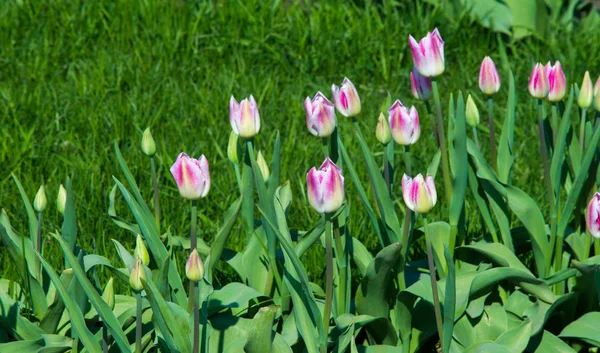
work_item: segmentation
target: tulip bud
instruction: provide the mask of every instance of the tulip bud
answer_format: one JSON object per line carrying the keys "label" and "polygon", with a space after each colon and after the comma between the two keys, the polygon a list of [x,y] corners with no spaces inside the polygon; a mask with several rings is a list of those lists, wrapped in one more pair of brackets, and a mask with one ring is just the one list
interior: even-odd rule
{"label": "tulip bud", "polygon": [[426,36],[418,43],[412,35],[409,35],[409,42],[411,49],[414,65],[422,76],[429,77],[435,77],[441,75],[445,70],[444,47],[444,43],[437,28],[432,32],[428,32]]}
{"label": "tulip bud", "polygon": [[256,161],[263,178],[264,181],[267,181],[270,175],[270,173],[268,165],[266,161],[263,156],[261,151],[259,151],[257,156],[257,160]]}
{"label": "tulip bud", "polygon": [[340,88],[336,84],[332,85],[332,94],[335,106],[339,113],[346,117],[353,117],[359,114],[361,110],[361,104],[359,96],[354,85],[348,78],[344,78]]}
{"label": "tulip bud", "polygon": [[134,292],[138,293],[142,291],[143,287],[142,280],[147,280],[144,266],[141,259],[137,258],[134,263],[133,267],[130,274],[130,285],[134,291]]}
{"label": "tulip bud", "polygon": [[260,129],[260,118],[257,103],[251,94],[250,97],[245,99],[238,103],[232,95],[230,101],[230,123],[234,132],[239,136],[243,138],[250,138],[256,135]]}
{"label": "tulip bud", "polygon": [[38,212],[42,212],[46,209],[47,205],[47,199],[46,197],[44,185],[41,185],[35,197],[34,202],[34,209]]}
{"label": "tulip bud", "polygon": [[466,106],[466,111],[465,113],[467,122],[470,126],[475,127],[479,124],[480,120],[478,109],[473,100],[470,94],[467,99]]}
{"label": "tulip bud", "polygon": [[432,84],[431,79],[420,74],[416,67],[414,67],[410,74],[411,88],[412,94],[414,98],[421,100],[428,100],[432,98]]}
{"label": "tulip bud", "polygon": [[204,276],[204,267],[201,259],[196,248],[191,253],[187,261],[185,270],[186,272],[186,276],[190,281],[195,282],[199,282]]}
{"label": "tulip bud", "polygon": [[549,90],[548,76],[545,71],[545,67],[541,64],[537,63],[532,71],[531,75],[529,79],[528,89],[530,94],[534,97],[539,99],[546,98],[548,94]]}
{"label": "tulip bud", "polygon": [[376,137],[379,142],[383,145],[387,145],[391,140],[392,137],[389,125],[382,112],[380,114],[376,128]]}
{"label": "tulip bud", "polygon": [[239,156],[238,150],[239,146],[238,145],[238,138],[237,134],[233,131],[231,131],[229,138],[227,150],[228,159],[233,163],[235,164],[239,163],[239,161],[238,154]]}
{"label": "tulip bud", "polygon": [[197,160],[182,152],[172,166],[170,170],[175,180],[182,197],[189,200],[196,200],[205,197],[210,189],[211,181],[208,162],[205,156],[203,155]]}
{"label": "tulip bud", "polygon": [[599,76],[594,86],[594,95],[593,106],[596,111],[600,112],[600,78]]}
{"label": "tulip bud", "polygon": [[586,215],[586,223],[588,232],[595,238],[600,239],[600,193],[596,192],[590,201],[587,208]]}
{"label": "tulip bud", "polygon": [[61,184],[59,188],[59,189],[56,201],[57,208],[60,213],[63,214],[65,209],[67,197],[67,192],[63,185]]}
{"label": "tulip bud", "polygon": [[335,115],[335,109],[334,104],[329,101],[321,92],[318,92],[312,100],[308,97],[304,100],[304,105],[306,113],[306,121],[308,129],[314,136],[327,137],[332,134],[336,126]]}
{"label": "tulip bud", "polygon": [[134,258],[139,258],[141,259],[144,266],[148,266],[150,261],[150,259],[149,254],[142,238],[140,234],[138,234],[136,238],[136,246],[134,250]]}
{"label": "tulip bud", "polygon": [[107,283],[104,290],[102,294],[102,298],[112,310],[114,309],[115,305],[115,294],[113,282],[113,278],[111,277]]}
{"label": "tulip bud", "polygon": [[147,128],[143,133],[142,141],[141,146],[142,150],[146,155],[151,157],[154,155],[156,151],[156,147],[155,142],[151,133],[150,128]]}
{"label": "tulip bud", "polygon": [[578,100],[578,104],[582,109],[586,109],[590,107],[592,103],[593,97],[593,91],[591,79],[588,71],[586,71],[583,81],[580,88]]}
{"label": "tulip bud", "polygon": [[492,59],[487,55],[483,60],[481,64],[479,78],[479,86],[482,92],[487,95],[492,95],[498,92],[501,84],[499,75],[495,65]]}
{"label": "tulip bud", "polygon": [[388,118],[392,136],[395,142],[401,145],[407,146],[416,143],[420,136],[420,126],[418,114],[414,106],[409,109],[403,105],[399,100],[396,100],[392,106],[388,110],[389,117]]}
{"label": "tulip bud", "polygon": [[344,200],[344,179],[338,166],[331,160],[331,159],[327,158],[317,171],[316,167],[311,168],[307,174],[307,184],[308,200],[311,206],[319,213],[330,213],[334,212],[340,208]]}
{"label": "tulip bud", "polygon": [[421,174],[419,174],[413,179],[404,174],[402,181],[402,189],[404,202],[408,208],[417,213],[427,213],[434,207],[437,201],[437,196],[433,178],[428,174],[425,180]]}
{"label": "tulip bud", "polygon": [[555,66],[551,66],[549,61],[546,65],[545,69],[548,76],[549,92],[547,97],[550,102],[557,102],[561,101],[564,97],[566,92],[566,78],[560,62],[556,61],[554,65]]}

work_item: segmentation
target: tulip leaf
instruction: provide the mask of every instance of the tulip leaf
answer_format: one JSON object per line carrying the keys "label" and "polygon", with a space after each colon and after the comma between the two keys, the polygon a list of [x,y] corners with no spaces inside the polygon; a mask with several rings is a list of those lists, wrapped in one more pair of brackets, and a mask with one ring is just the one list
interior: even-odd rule
{"label": "tulip leaf", "polygon": [[220,260],[228,238],[234,225],[241,208],[241,198],[238,198],[230,207],[226,212],[224,216],[224,224],[215,237],[215,240],[210,249],[210,253],[206,260],[206,271],[205,271],[208,281],[212,283],[213,273],[218,261]]}
{"label": "tulip leaf", "polygon": [[[459,93],[457,101],[454,128],[454,151],[453,155],[454,177],[452,188],[452,196],[450,208],[449,222],[451,226],[457,226],[463,209],[467,184],[468,170],[468,159],[466,142],[467,140],[466,134],[465,109],[462,93]],[[450,252],[454,253],[454,244],[450,243]]]}
{"label": "tulip leaf", "polygon": [[[454,318],[456,303],[456,273],[453,259],[447,247],[444,245],[444,255],[448,268],[448,274],[446,277],[445,289],[443,307],[443,340],[442,344],[444,352],[449,352],[451,343],[455,317]],[[461,100],[461,96],[459,96],[459,101]]]}
{"label": "tulip leaf", "polygon": [[31,352],[60,353],[65,352],[71,349],[73,341],[69,338],[64,336],[51,334],[44,334],[39,339],[18,341],[0,344],[0,352],[22,352],[27,353]]}
{"label": "tulip leaf", "polygon": [[565,152],[567,141],[567,135],[571,127],[571,115],[574,97],[574,89],[571,89],[569,96],[561,121],[559,130],[557,136],[551,163],[551,174],[553,190],[555,195],[558,195],[560,190],[562,169],[565,158]]}
{"label": "tulip leaf", "polygon": [[526,348],[530,338],[531,334],[531,328],[532,324],[530,320],[526,320],[519,326],[515,328],[509,330],[500,335],[495,341],[497,344],[501,344],[509,348],[511,352],[523,352]]}
{"label": "tulip leaf", "polygon": [[589,312],[584,315],[564,328],[560,334],[559,337],[575,338],[583,341],[593,346],[600,347],[600,312]]}
{"label": "tulip leaf", "polygon": [[[71,253],[75,254],[77,231],[77,225],[73,191],[72,188],[72,184],[70,178],[67,178],[65,186],[67,196],[65,205],[63,222],[61,232],[63,238],[67,243],[71,252]],[[65,258],[65,268],[66,266],[66,260]]]}
{"label": "tulip leaf", "polygon": [[251,326],[248,331],[248,337],[243,350],[247,353],[270,353],[274,338],[273,329],[273,320],[277,311],[278,311],[279,307],[275,305],[260,308],[254,317]]}
{"label": "tulip leaf", "polygon": [[509,85],[508,98],[506,112],[506,117],[503,124],[501,137],[499,143],[497,161],[498,180],[504,184],[510,184],[511,174],[514,158],[513,154],[514,146],[515,121],[516,109],[516,90],[513,72],[509,70]]}
{"label": "tulip leaf", "polygon": [[544,330],[541,339],[538,343],[532,339],[529,343],[528,351],[536,353],[576,353],[576,351],[572,348],[565,342],[548,331]]}
{"label": "tulip leaf", "polygon": [[[22,199],[27,214],[28,220],[30,239],[34,249],[38,248],[36,244],[37,238],[37,230],[38,224],[37,217],[30,201],[22,185],[16,175],[13,172],[12,177],[18,189]],[[30,272],[38,278],[39,278],[37,272]]]}

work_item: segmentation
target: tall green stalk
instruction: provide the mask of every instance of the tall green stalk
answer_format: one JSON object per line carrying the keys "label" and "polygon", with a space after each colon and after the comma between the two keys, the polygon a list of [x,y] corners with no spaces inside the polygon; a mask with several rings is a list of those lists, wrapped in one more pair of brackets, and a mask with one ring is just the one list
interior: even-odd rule
{"label": "tall green stalk", "polygon": [[[403,227],[402,247],[405,257],[408,253],[408,247],[410,231],[411,227],[412,216],[412,212],[407,206],[405,210],[405,215]],[[411,175],[411,164],[410,146],[404,146],[405,169],[407,175]],[[404,282],[404,279],[401,280]]]}
{"label": "tall green stalk", "polygon": [[586,108],[582,108],[581,112],[580,133],[579,141],[580,147],[583,156],[583,153],[585,145],[585,127],[587,119],[587,110]]}
{"label": "tall green stalk", "polygon": [[[199,310],[199,304],[197,299],[195,299],[193,308],[194,316],[194,322],[193,345],[193,353],[199,353],[200,349],[199,348],[200,343],[199,338],[199,317],[200,319]],[[193,285],[194,297],[199,299],[198,282],[190,281]]]}
{"label": "tall green stalk", "polygon": [[324,312],[323,318],[324,332],[327,337],[329,330],[329,324],[331,313],[332,304],[333,284],[333,265],[332,242],[332,223],[329,215],[325,213],[325,232],[326,254],[326,292]]}
{"label": "tall green stalk", "polygon": [[[540,140],[540,150],[542,158],[547,197],[548,205],[552,211],[554,204],[554,198],[550,176],[550,167],[548,157],[548,152],[545,134],[544,125],[544,118],[543,101],[540,99],[538,99],[538,129]],[[550,214],[553,213],[550,210]]]}
{"label": "tall green stalk", "polygon": [[383,162],[384,178],[388,192],[388,193],[391,197],[392,192],[391,189],[390,172],[390,168],[387,151],[386,152],[387,146],[386,144],[384,147],[383,145]]}
{"label": "tall green stalk", "polygon": [[153,193],[154,202],[155,218],[157,229],[160,236],[160,227],[161,213],[159,197],[159,192],[158,188],[156,171],[154,159],[153,157],[149,157],[150,159],[152,178],[153,188],[154,194]]}
{"label": "tall green stalk", "polygon": [[253,148],[253,143],[252,139],[246,139],[244,147],[244,163],[242,169],[242,215],[247,231],[247,241],[249,241],[254,231],[254,180],[252,168],[252,163],[250,155],[250,152]]}
{"label": "tall green stalk", "polygon": [[558,134],[559,126],[558,102],[554,102],[552,105],[552,119],[551,117],[553,136],[553,146],[556,146],[557,134]]}
{"label": "tall green stalk", "polygon": [[[191,213],[191,222],[190,245],[190,252],[197,248],[197,238],[196,234],[197,220],[197,208],[198,200],[192,200]],[[193,281],[190,281],[189,288],[188,311],[192,310],[193,306],[196,301],[194,297],[195,293],[195,286]]]}
{"label": "tall green stalk", "polygon": [[142,301],[141,292],[137,292],[136,295],[136,351],[137,353],[141,353],[142,351]]}
{"label": "tall green stalk", "polygon": [[437,82],[435,79],[432,79],[432,88],[434,99],[435,110],[436,120],[436,124],[438,139],[441,155],[443,176],[445,193],[448,204],[450,204],[451,200],[452,188],[450,176],[449,164],[448,157],[445,134],[442,116],[441,104]]}
{"label": "tall green stalk", "polygon": [[478,150],[481,150],[479,141],[478,136],[477,127],[473,125],[472,130],[474,141]]}
{"label": "tall green stalk", "polygon": [[[37,249],[36,249],[38,253],[42,254],[42,238],[41,233],[42,233],[41,229],[42,225],[42,213],[38,212],[37,233],[37,240],[36,245]],[[39,272],[37,273],[41,273],[41,267],[39,258],[36,255],[36,263],[37,265],[35,270]],[[39,276],[40,285],[41,283],[42,276]]]}
{"label": "tall green stalk", "polygon": [[426,244],[427,253],[428,259],[428,264],[432,288],[432,292],[434,304],[434,309],[436,321],[437,328],[439,333],[440,342],[443,342],[443,329],[440,303],[434,262],[433,257],[433,252],[431,244],[430,236],[428,230],[428,223],[426,214],[422,214],[424,225]]}
{"label": "tall green stalk", "polygon": [[489,127],[490,143],[492,159],[491,165],[494,170],[497,170],[497,156],[495,136],[495,126],[493,118],[493,97],[491,94],[488,98],[488,123]]}
{"label": "tall green stalk", "polygon": [[348,289],[348,280],[349,268],[346,263],[347,259],[346,249],[343,245],[339,227],[337,225],[336,221],[334,225],[333,235],[335,239],[336,260],[338,267],[339,278],[338,281],[337,313],[338,317],[339,316],[348,312],[348,304],[346,301],[346,293]]}

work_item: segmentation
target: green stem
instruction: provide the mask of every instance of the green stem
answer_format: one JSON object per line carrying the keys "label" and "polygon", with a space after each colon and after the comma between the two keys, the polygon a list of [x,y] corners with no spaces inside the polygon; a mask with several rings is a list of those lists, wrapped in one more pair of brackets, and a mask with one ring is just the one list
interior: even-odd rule
{"label": "green stem", "polygon": [[553,141],[553,146],[556,146],[557,132],[558,134],[559,126],[559,121],[558,106],[558,102],[556,102],[552,104],[552,121]]}
{"label": "green stem", "polygon": [[383,151],[383,161],[384,177],[388,192],[388,193],[391,197],[392,193],[391,190],[390,175],[390,169],[387,151],[386,152],[387,146],[384,146]]}
{"label": "green stem", "polygon": [[[194,323],[193,346],[193,353],[199,353],[199,320],[200,316],[199,313],[199,305],[198,300],[194,300]],[[194,287],[194,292],[195,296],[199,298],[198,287],[198,282],[192,282]]]}
{"label": "green stem", "polygon": [[489,96],[488,101],[488,119],[490,139],[491,152],[492,156],[492,161],[491,165],[494,170],[497,170],[497,157],[495,137],[495,126],[493,118],[493,96]]}
{"label": "green stem", "polygon": [[[403,226],[402,248],[404,253],[404,259],[408,254],[408,246],[412,219],[411,214],[411,210],[407,207],[405,210],[405,216]],[[404,151],[406,174],[411,175],[411,164],[410,146],[404,146]],[[404,278],[402,278],[400,282],[404,283]],[[404,289],[403,287],[400,288]]]}
{"label": "green stem", "polygon": [[433,253],[431,243],[429,236],[428,227],[428,223],[426,214],[423,214],[424,227],[428,260],[429,271],[432,288],[433,299],[434,303],[434,309],[437,327],[439,335],[440,342],[443,342],[443,331],[441,311],[440,304],[439,295],[437,285],[436,275],[433,257]]}
{"label": "green stem", "polygon": [[547,199],[550,210],[552,210],[554,203],[554,198],[550,176],[550,167],[548,157],[548,152],[544,128],[544,122],[543,101],[540,99],[538,99],[538,129],[540,140],[540,149],[543,163],[545,184],[546,186]]}
{"label": "green stem", "polygon": [[450,204],[452,191],[449,166],[448,157],[445,134],[444,129],[442,117],[441,105],[438,86],[436,80],[432,78],[432,87],[434,98],[436,121],[437,132],[442,162],[442,168],[445,191],[445,193],[448,204]]}
{"label": "green stem", "polygon": [[136,295],[136,352],[141,353],[142,351],[142,301],[141,294],[139,291]]}
{"label": "green stem", "polygon": [[[557,240],[557,224],[559,204],[560,197],[560,193],[556,197],[552,210],[551,222],[550,233],[550,249],[555,249]],[[545,275],[546,277],[550,275],[551,266],[552,262],[552,258],[550,255],[546,260],[546,271]]]}
{"label": "green stem", "polygon": [[584,243],[584,251],[583,258],[579,260],[582,261],[588,258],[589,258],[591,248],[592,244],[592,237],[589,233],[588,235],[587,230],[584,235],[585,236]]}
{"label": "green stem", "polygon": [[600,254],[600,239],[595,239],[594,242],[594,254],[595,256],[599,256]]}
{"label": "green stem", "polygon": [[322,147],[325,159],[326,158],[330,156],[330,155],[328,139],[327,137],[324,137],[320,140],[322,140]]}
{"label": "green stem", "polygon": [[[197,238],[196,234],[197,220],[197,208],[198,200],[192,200],[191,219],[191,223],[190,246],[190,252],[197,248]],[[188,310],[191,311],[195,302],[194,294],[194,282],[190,281],[189,286]]]}
{"label": "green stem", "polygon": [[347,313],[348,309],[347,306],[346,297],[348,277],[348,267],[346,263],[347,258],[340,234],[340,230],[337,225],[333,231],[335,240],[336,252],[336,259],[338,267],[339,277],[339,288],[337,300],[337,316]]}
{"label": "green stem", "polygon": [[[332,235],[332,223],[329,215],[325,214],[325,224],[326,230],[325,234],[326,252],[326,293],[324,313],[323,319],[324,331],[326,337],[328,336],[329,328],[329,324],[331,313],[332,302],[333,276]],[[325,340],[327,343],[327,338]]]}
{"label": "green stem", "polygon": [[[42,254],[42,238],[41,234],[42,234],[41,228],[42,224],[42,213],[38,212],[37,233],[37,240],[36,245],[37,249],[36,249],[38,253]],[[40,261],[38,257],[36,255],[36,271],[40,271],[38,272],[41,273]],[[39,276],[39,277],[40,281],[43,276]],[[42,285],[41,281],[40,282]]]}
{"label": "green stem", "polygon": [[474,126],[472,128],[473,138],[474,136],[474,141],[478,150],[481,150],[479,141],[478,136],[477,128],[478,127]]}
{"label": "green stem", "polygon": [[580,135],[579,142],[582,155],[584,150],[585,144],[585,127],[587,119],[587,109],[583,108],[582,109],[581,115],[580,130]]}
{"label": "green stem", "polygon": [[152,179],[154,194],[154,205],[156,224],[158,230],[159,236],[160,234],[160,227],[161,213],[159,197],[159,192],[158,188],[156,171],[154,159],[153,157],[150,157],[151,169],[152,175]]}
{"label": "green stem", "polygon": [[247,241],[249,241],[254,231],[254,182],[250,152],[253,147],[253,143],[252,139],[247,139],[245,145],[244,162],[242,172],[242,215],[247,231]]}

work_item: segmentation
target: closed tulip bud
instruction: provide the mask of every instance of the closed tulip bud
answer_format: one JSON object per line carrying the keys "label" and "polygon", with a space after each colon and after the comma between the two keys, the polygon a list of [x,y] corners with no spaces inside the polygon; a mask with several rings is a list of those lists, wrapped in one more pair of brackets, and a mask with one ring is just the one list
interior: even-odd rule
{"label": "closed tulip bud", "polygon": [[237,134],[233,131],[231,131],[229,138],[227,150],[228,159],[233,163],[235,164],[239,163],[238,138]]}
{"label": "closed tulip bud", "polygon": [[132,270],[131,270],[129,282],[132,289],[137,293],[142,292],[143,288],[142,280],[147,280],[145,269],[141,259],[137,258],[134,263]]}
{"label": "closed tulip bud", "polygon": [[389,108],[388,113],[389,124],[392,136],[395,142],[401,145],[407,146],[416,143],[420,136],[420,126],[418,114],[414,106],[409,109],[403,105],[399,100],[396,100],[393,105]]}
{"label": "closed tulip bud", "polygon": [[596,82],[594,86],[594,93],[593,106],[596,111],[600,112],[600,77],[599,77]]}
{"label": "closed tulip bud", "polygon": [[501,84],[499,75],[495,65],[492,59],[487,55],[483,60],[481,64],[479,78],[479,86],[482,92],[487,95],[492,95],[498,92],[500,88]]}
{"label": "closed tulip bud", "polygon": [[304,106],[306,113],[306,122],[308,129],[313,136],[323,137],[327,137],[332,134],[336,126],[335,115],[335,109],[334,104],[329,101],[321,92],[318,92],[312,100],[307,96],[304,102]]}
{"label": "closed tulip bud", "polygon": [[234,132],[239,136],[243,138],[250,138],[256,135],[260,129],[260,118],[257,103],[251,94],[250,97],[245,99],[238,103],[232,95],[230,101],[230,123]]}
{"label": "closed tulip bud", "polygon": [[529,79],[528,89],[530,94],[534,97],[539,99],[546,98],[548,94],[549,90],[548,76],[547,76],[545,68],[541,63],[537,63],[532,71],[531,75]]}
{"label": "closed tulip bud", "polygon": [[115,293],[114,289],[113,278],[111,277],[107,283],[104,290],[102,294],[102,298],[112,310],[114,309],[115,305]]}
{"label": "closed tulip bud", "polygon": [[191,253],[187,261],[185,270],[186,272],[186,276],[190,281],[195,282],[199,282],[204,276],[204,268],[203,263],[196,249],[194,249]]}
{"label": "closed tulip bud", "polygon": [[197,160],[182,152],[172,166],[170,170],[175,180],[182,197],[189,200],[196,200],[205,197],[208,193],[210,189],[211,181],[208,162],[205,156],[203,155]]}
{"label": "closed tulip bud", "polygon": [[591,79],[588,71],[586,71],[584,77],[583,81],[580,88],[578,100],[578,104],[582,109],[586,109],[590,107],[592,103],[593,97],[593,89]]}
{"label": "closed tulip bud", "polygon": [[142,238],[140,234],[138,234],[136,238],[136,246],[134,250],[134,258],[140,258],[145,266],[149,266],[150,259],[149,254]]}
{"label": "closed tulip bud", "polygon": [[151,157],[154,156],[154,155],[156,151],[156,147],[155,142],[151,133],[150,128],[147,128],[143,133],[142,141],[141,146],[142,150],[146,155]]}
{"label": "closed tulip bud", "polygon": [[561,101],[564,97],[566,92],[566,78],[560,62],[556,61],[553,67],[550,62],[547,63],[545,69],[548,76],[549,92],[547,98],[550,102],[557,102]]}
{"label": "closed tulip bud", "polygon": [[432,32],[428,32],[426,36],[418,43],[412,35],[409,35],[409,42],[411,49],[414,65],[422,76],[429,77],[435,77],[440,75],[445,71],[444,43],[437,28]]}
{"label": "closed tulip bud", "polygon": [[61,183],[60,185],[56,201],[57,208],[60,213],[63,214],[65,209],[67,197],[67,192],[63,185]]}
{"label": "closed tulip bud", "polygon": [[479,124],[480,120],[478,109],[476,105],[471,96],[470,94],[467,99],[466,106],[466,111],[465,113],[467,122],[470,126],[475,127]]}
{"label": "closed tulip bud", "polygon": [[420,74],[416,67],[414,67],[410,74],[411,88],[412,94],[414,98],[421,100],[427,100],[431,99],[433,95],[432,92],[432,84],[431,79]]}
{"label": "closed tulip bud", "polygon": [[382,112],[380,114],[376,128],[376,137],[379,142],[383,145],[387,145],[391,140],[392,137],[391,134],[390,128],[388,122]]}
{"label": "closed tulip bud", "polygon": [[340,87],[336,86],[337,85],[332,85],[332,94],[335,106],[339,113],[346,117],[353,117],[359,114],[361,110],[361,104],[359,96],[355,87],[351,81],[345,77]]}
{"label": "closed tulip bud", "polygon": [[317,171],[316,167],[311,168],[307,174],[307,184],[308,200],[311,206],[319,213],[332,213],[339,209],[343,203],[344,199],[344,179],[338,166],[331,160],[331,159],[327,158]]}
{"label": "closed tulip bud", "polygon": [[408,208],[417,213],[427,213],[434,207],[437,201],[437,195],[433,177],[429,175],[424,179],[420,173],[413,179],[404,174],[402,181],[402,189],[404,202]]}
{"label": "closed tulip bud", "polygon": [[263,156],[261,151],[259,151],[257,156],[257,160],[256,161],[264,181],[265,181],[269,178],[270,174],[269,168],[267,163]]}
{"label": "closed tulip bud", "polygon": [[38,212],[42,212],[46,209],[47,205],[47,200],[44,185],[41,185],[35,197],[34,202],[34,209]]}
{"label": "closed tulip bud", "polygon": [[586,215],[586,221],[588,232],[595,238],[600,239],[600,193],[596,192],[590,201],[587,208]]}

